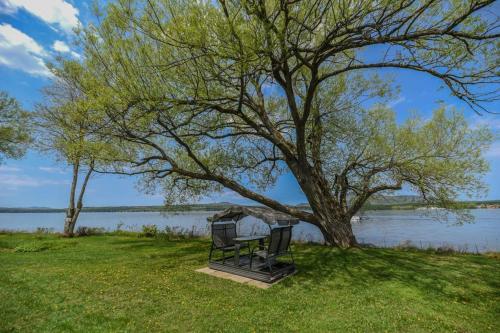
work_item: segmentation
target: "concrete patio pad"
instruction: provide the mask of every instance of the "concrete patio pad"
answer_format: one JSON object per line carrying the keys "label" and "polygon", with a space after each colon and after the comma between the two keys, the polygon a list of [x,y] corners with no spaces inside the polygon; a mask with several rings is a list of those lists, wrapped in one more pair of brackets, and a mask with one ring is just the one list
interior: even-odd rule
{"label": "concrete patio pad", "polygon": [[245,284],[259,288],[264,289],[270,288],[274,284],[279,282],[279,281],[272,284],[259,281],[233,274],[212,269],[208,267],[204,267],[196,270],[198,272],[206,274],[220,278],[231,280],[240,283]]}

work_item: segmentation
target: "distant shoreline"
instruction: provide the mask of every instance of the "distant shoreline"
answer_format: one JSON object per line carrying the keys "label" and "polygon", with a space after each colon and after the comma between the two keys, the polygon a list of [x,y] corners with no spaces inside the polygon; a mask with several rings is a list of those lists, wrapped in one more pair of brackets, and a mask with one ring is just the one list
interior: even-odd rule
{"label": "distant shoreline", "polygon": [[[235,204],[227,203],[217,203],[215,204],[199,204],[183,205],[161,206],[114,206],[92,207],[87,207],[83,208],[82,212],[174,212],[197,211],[221,211]],[[364,207],[362,211],[375,210],[414,210],[420,208],[425,208],[426,206],[420,203],[411,202],[413,203],[383,204],[369,204]],[[65,212],[66,208],[54,208],[36,207],[18,208],[0,207],[0,213],[58,213]],[[459,202],[463,205],[463,209],[491,209],[500,208],[500,200],[490,200],[486,201],[471,201]],[[308,205],[301,204],[293,207],[304,209],[309,209]]]}

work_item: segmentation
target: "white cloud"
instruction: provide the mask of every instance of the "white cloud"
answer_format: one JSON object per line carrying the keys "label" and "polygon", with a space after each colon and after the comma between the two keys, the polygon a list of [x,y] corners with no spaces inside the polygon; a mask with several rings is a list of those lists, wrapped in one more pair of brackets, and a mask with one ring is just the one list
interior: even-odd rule
{"label": "white cloud", "polygon": [[68,53],[73,57],[77,59],[79,59],[82,57],[78,53],[71,50],[70,48],[64,41],[56,40],[53,44],[51,48],[57,52],[66,53]]}
{"label": "white cloud", "polygon": [[13,8],[11,4],[7,1],[0,1],[0,13],[6,14],[10,15],[15,13],[16,12],[16,8]]}
{"label": "white cloud", "polygon": [[12,189],[20,187],[39,187],[47,185],[67,185],[68,181],[64,180],[60,180],[40,179],[25,175],[21,174],[0,174],[0,186],[5,187]]}
{"label": "white cloud", "polygon": [[78,19],[79,12],[78,9],[73,6],[69,3],[63,0],[2,0],[3,4],[0,6],[0,10],[10,14],[14,13],[19,9],[23,9],[47,23],[47,24],[56,25],[66,32],[71,33],[73,28],[77,27],[80,23]]}
{"label": "white cloud", "polygon": [[65,42],[58,40],[57,40],[53,43],[52,47],[55,51],[65,53],[70,52],[70,48],[69,47]]}
{"label": "white cloud", "polygon": [[52,75],[45,65],[43,58],[47,55],[43,48],[32,38],[8,24],[0,24],[0,64],[16,69],[22,70],[32,75],[49,76]]}
{"label": "white cloud", "polygon": [[406,101],[406,98],[403,96],[401,96],[396,99],[388,102],[387,105],[387,106],[391,108],[396,106]]}
{"label": "white cloud", "polygon": [[[26,174],[22,172],[23,170],[17,167],[0,166],[0,188],[5,189],[11,190],[15,190],[21,187],[38,187],[54,185],[68,185],[70,181],[63,179],[58,179],[36,178]],[[55,168],[51,169],[60,170]]]}
{"label": "white cloud", "polygon": [[39,167],[39,170],[49,173],[65,174],[67,173],[63,170],[59,168],[55,167]]}
{"label": "white cloud", "polygon": [[1,173],[8,172],[17,172],[21,171],[21,169],[17,167],[11,167],[3,165],[1,166],[0,167],[0,171]]}
{"label": "white cloud", "polygon": [[81,59],[81,55],[76,52],[72,51],[70,52],[73,57],[77,59]]}

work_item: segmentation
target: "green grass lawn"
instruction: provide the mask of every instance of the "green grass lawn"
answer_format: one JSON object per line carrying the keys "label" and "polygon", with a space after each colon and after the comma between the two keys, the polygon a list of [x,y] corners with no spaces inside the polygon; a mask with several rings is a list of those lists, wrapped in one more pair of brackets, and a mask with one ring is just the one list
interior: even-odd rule
{"label": "green grass lawn", "polygon": [[441,255],[420,251],[403,251],[384,249],[357,249],[346,251],[318,246],[294,245],[299,273],[266,290],[261,289],[205,275],[193,271],[206,265],[209,242],[205,239],[172,241],[123,236],[99,236],[65,239],[54,235],[4,234],[0,236],[0,332],[20,331],[49,332],[71,331],[86,332],[120,331],[215,332],[439,332],[500,332],[499,290],[500,262],[499,257],[472,255]]}

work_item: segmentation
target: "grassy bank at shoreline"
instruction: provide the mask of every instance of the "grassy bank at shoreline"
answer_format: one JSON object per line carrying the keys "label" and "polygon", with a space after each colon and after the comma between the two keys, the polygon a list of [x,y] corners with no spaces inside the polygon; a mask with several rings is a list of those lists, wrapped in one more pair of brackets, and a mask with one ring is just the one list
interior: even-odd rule
{"label": "grassy bank at shoreline", "polygon": [[356,249],[345,251],[314,245],[293,245],[299,273],[266,291],[194,272],[198,268],[205,266],[209,242],[205,239],[178,240],[139,238],[135,235],[108,235],[67,239],[52,235],[20,234],[0,234],[0,331],[47,332],[69,331],[88,332],[116,331],[223,332],[280,331],[300,331],[329,332],[334,331],[447,332],[498,332],[500,258],[496,255],[445,255],[422,251],[405,251],[390,249]]}

